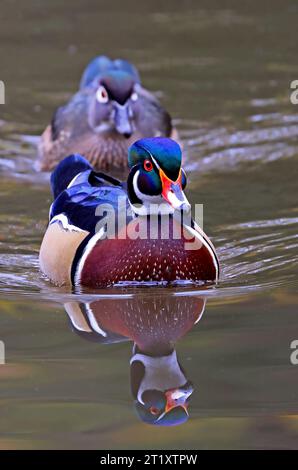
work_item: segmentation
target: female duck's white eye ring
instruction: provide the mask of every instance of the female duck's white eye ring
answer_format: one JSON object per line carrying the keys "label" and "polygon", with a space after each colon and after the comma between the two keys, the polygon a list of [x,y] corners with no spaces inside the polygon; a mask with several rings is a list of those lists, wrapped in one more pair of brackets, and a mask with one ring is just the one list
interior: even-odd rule
{"label": "female duck's white eye ring", "polygon": [[131,100],[133,101],[137,101],[138,99],[138,94],[135,92],[134,91],[131,95]]}
{"label": "female duck's white eye ring", "polygon": [[108,102],[109,101],[109,97],[107,92],[105,88],[103,86],[99,86],[99,87],[96,93],[96,98],[99,103],[103,103],[104,104]]}

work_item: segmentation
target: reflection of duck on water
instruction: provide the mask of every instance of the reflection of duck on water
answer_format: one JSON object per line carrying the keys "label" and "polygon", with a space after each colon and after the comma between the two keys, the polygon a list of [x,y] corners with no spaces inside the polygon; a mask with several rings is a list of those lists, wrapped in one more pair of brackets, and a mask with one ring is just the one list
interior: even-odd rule
{"label": "reflection of duck on water", "polygon": [[185,422],[188,418],[188,404],[193,388],[178,360],[175,349],[175,342],[185,335],[201,317],[204,310],[205,302],[202,298],[161,293],[151,293],[133,295],[128,298],[116,298],[102,299],[89,303],[70,302],[65,304],[65,308],[73,327],[78,334],[88,340],[103,343],[112,343],[129,339],[134,340],[133,355],[130,362],[131,376],[131,388],[137,412],[140,418],[147,423],[159,425],[175,425]]}

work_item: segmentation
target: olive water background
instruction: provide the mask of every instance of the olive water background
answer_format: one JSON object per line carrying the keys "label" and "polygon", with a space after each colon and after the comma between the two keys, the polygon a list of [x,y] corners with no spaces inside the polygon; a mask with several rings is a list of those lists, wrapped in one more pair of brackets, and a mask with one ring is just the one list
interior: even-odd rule
{"label": "olive water background", "polygon": [[[0,78],[6,85],[6,104],[0,107],[0,224],[1,269],[0,274],[0,338],[6,346],[6,365],[0,365],[0,448],[126,448],[171,449],[220,448],[298,448],[298,367],[290,363],[290,342],[298,338],[297,309],[297,246],[298,209],[297,205],[298,109],[290,101],[290,81],[297,79],[297,34],[298,6],[296,1],[131,1],[26,1],[2,0],[0,12]],[[191,401],[189,421],[180,427],[159,428],[143,424],[134,413],[129,388],[129,362],[132,344],[100,345],[84,341],[71,331],[63,306],[64,300],[73,298],[71,293],[51,286],[38,272],[38,250],[46,225],[51,198],[47,175],[35,173],[33,166],[35,155],[34,142],[50,119],[55,107],[64,102],[77,88],[81,73],[88,60],[100,53],[129,59],[138,66],[145,86],[155,91],[174,117],[184,144],[189,200],[204,203],[204,228],[216,245],[223,266],[220,286],[206,290],[208,300],[204,316],[191,332],[177,343],[178,356],[195,388]],[[190,295],[200,295],[200,290],[188,289]]]}

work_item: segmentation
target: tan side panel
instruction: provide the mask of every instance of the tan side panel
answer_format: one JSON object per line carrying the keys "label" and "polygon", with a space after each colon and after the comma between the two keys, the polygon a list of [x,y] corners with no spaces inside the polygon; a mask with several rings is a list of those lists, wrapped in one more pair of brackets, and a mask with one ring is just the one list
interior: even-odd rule
{"label": "tan side panel", "polygon": [[45,234],[41,245],[39,257],[40,267],[42,271],[51,281],[60,286],[65,285],[71,285],[71,266],[77,249],[82,240],[90,233],[86,231],[79,232],[66,230],[58,223],[54,223],[49,226]]}

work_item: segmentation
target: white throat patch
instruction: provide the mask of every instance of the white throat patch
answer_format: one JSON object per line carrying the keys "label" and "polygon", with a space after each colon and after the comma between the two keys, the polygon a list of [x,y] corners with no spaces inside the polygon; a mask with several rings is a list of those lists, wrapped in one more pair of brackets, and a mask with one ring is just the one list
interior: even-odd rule
{"label": "white throat patch", "polygon": [[150,196],[143,193],[139,190],[137,182],[140,173],[139,169],[135,174],[133,178],[133,185],[134,191],[138,199],[142,201],[142,204],[138,205],[134,205],[129,201],[133,212],[138,215],[159,215],[157,214],[165,215],[174,213],[174,208],[168,203],[164,199],[161,195]]}

